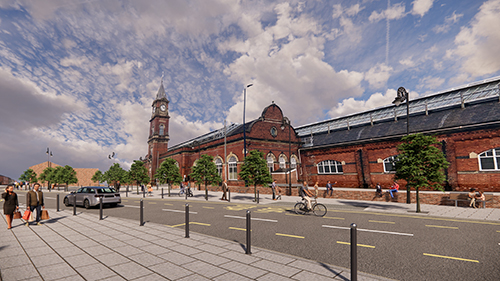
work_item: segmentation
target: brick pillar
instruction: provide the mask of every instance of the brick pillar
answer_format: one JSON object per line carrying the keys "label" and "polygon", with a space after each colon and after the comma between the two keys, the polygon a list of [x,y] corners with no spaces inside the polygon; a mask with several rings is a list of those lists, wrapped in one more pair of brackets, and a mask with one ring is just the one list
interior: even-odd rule
{"label": "brick pillar", "polygon": [[455,190],[459,189],[458,188],[458,177],[457,173],[456,152],[456,147],[455,142],[453,139],[449,138],[444,141],[443,149],[443,153],[445,153],[446,160],[451,164],[449,166],[445,172],[447,172],[448,186],[449,187],[445,186],[446,189]]}

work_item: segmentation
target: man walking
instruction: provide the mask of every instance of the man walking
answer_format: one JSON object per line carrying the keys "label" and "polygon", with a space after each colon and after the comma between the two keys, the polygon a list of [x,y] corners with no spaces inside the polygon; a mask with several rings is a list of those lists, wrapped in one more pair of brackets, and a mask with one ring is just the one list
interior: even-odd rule
{"label": "man walking", "polygon": [[275,179],[272,183],[272,187],[271,185],[272,191],[272,200],[276,200],[276,189],[277,183],[276,185],[276,181]]}
{"label": "man walking", "polygon": [[227,202],[227,190],[228,188],[227,183],[225,178],[222,184],[222,190],[223,192],[221,200],[226,200]]}
{"label": "man walking", "polygon": [[[34,189],[29,191],[26,196],[27,203],[27,207],[29,207],[31,212],[33,212],[36,208],[36,223],[37,225],[41,225],[40,221],[41,217],[42,208],[45,209],[44,204],[43,192],[40,190],[40,184],[36,182],[33,186]],[[29,226],[29,222],[26,222],[26,226]]]}

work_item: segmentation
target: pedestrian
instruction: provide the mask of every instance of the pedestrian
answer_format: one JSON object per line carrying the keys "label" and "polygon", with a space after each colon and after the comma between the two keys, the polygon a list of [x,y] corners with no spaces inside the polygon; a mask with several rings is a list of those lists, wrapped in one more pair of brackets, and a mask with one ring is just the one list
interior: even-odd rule
{"label": "pedestrian", "polygon": [[120,189],[121,185],[119,180],[118,180],[115,185],[116,192],[120,192]]}
{"label": "pedestrian", "polygon": [[314,190],[315,199],[317,199],[319,191],[319,187],[318,184],[319,184],[316,180],[314,187],[315,192]]}
{"label": "pedestrian", "polygon": [[381,197],[382,197],[382,189],[380,183],[377,183],[376,188],[376,196]]}
{"label": "pedestrian", "polygon": [[337,184],[337,182],[334,182],[332,186],[332,184],[330,180],[328,180],[326,185],[326,189],[324,195],[325,199],[328,194],[331,196],[333,196],[333,185]]}
{"label": "pedestrian", "polygon": [[148,190],[148,194],[149,196],[153,196],[152,191],[153,193],[153,189],[151,184],[149,182],[147,185]]}
{"label": "pedestrian", "polygon": [[469,190],[468,196],[470,201],[469,207],[477,208],[476,207],[475,203],[476,199],[476,193],[474,188],[470,188],[470,192]]}
{"label": "pedestrian", "polygon": [[478,195],[476,197],[476,202],[479,201],[483,201],[484,203],[485,199],[485,196],[483,191],[482,190],[478,190]]}
{"label": "pedestrian", "polygon": [[5,192],[1,195],[4,200],[3,208],[5,217],[7,221],[8,229],[12,229],[12,224],[13,216],[14,212],[18,210],[19,209],[19,205],[17,195],[13,190],[14,190],[14,186],[10,184],[5,188]]}
{"label": "pedestrian", "polygon": [[390,192],[391,198],[394,198],[393,193],[394,192],[398,192],[400,186],[399,185],[396,180],[395,182],[394,180],[394,183],[389,192]]}
{"label": "pedestrian", "polygon": [[271,188],[272,188],[272,200],[276,200],[276,189],[277,183],[276,185],[276,180],[273,180]]}
{"label": "pedestrian", "polygon": [[[27,207],[29,207],[32,213],[35,209],[36,211],[36,223],[37,225],[41,225],[40,220],[41,218],[42,208],[45,209],[44,204],[43,192],[40,189],[40,184],[38,183],[34,183],[33,188],[33,190],[31,190],[27,193],[26,197],[27,203],[26,202]],[[29,222],[26,222],[26,226],[29,226]]]}
{"label": "pedestrian", "polygon": [[227,190],[228,188],[227,183],[225,178],[222,184],[222,192],[223,192],[221,200],[226,200],[227,202]]}

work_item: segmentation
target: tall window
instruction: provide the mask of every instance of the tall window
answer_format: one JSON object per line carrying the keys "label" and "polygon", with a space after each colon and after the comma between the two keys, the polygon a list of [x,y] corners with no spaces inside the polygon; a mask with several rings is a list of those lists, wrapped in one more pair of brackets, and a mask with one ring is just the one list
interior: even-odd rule
{"label": "tall window", "polygon": [[268,154],[267,159],[267,165],[268,167],[270,172],[273,172],[274,170],[274,160],[271,154]]}
{"label": "tall window", "polygon": [[297,165],[297,161],[295,157],[291,157],[291,166],[292,170],[294,167],[295,169]]}
{"label": "tall window", "polygon": [[343,173],[343,170],[341,162],[333,160],[327,160],[320,162],[317,166],[318,170],[318,174],[339,174]]}
{"label": "tall window", "polygon": [[216,168],[217,166],[217,171],[219,176],[222,176],[222,165],[223,167],[222,163],[223,164],[221,159],[220,158],[216,158],[215,160]]}
{"label": "tall window", "polygon": [[159,135],[162,136],[164,135],[164,128],[165,128],[163,124],[160,125]]}
{"label": "tall window", "polygon": [[395,165],[396,161],[397,163],[397,155],[393,156],[390,156],[383,160],[384,168],[384,172],[387,173],[394,173],[396,172]]}
{"label": "tall window", "polygon": [[154,135],[155,128],[154,124],[151,128],[151,135]]}
{"label": "tall window", "polygon": [[481,172],[482,171],[489,171],[500,170],[500,148],[495,148],[497,149],[491,149],[482,153],[478,155],[480,167]]}
{"label": "tall window", "polygon": [[231,156],[228,162],[228,168],[229,170],[228,175],[228,179],[231,180],[237,180],[237,162],[236,158],[237,157]]}
{"label": "tall window", "polygon": [[286,167],[286,156],[282,154],[282,155],[279,156],[279,165],[281,169],[285,169]]}

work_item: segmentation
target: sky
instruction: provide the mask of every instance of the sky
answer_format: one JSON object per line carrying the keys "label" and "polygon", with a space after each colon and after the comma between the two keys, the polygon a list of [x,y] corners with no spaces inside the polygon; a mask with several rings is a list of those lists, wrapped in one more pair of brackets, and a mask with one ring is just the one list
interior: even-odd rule
{"label": "sky", "polygon": [[[52,150],[51,162],[78,168],[98,168],[105,172],[114,162],[127,169],[132,162],[147,154],[147,139],[153,101],[163,76],[170,112],[170,146],[222,127],[224,122],[242,123],[244,86],[254,84],[247,90],[246,121],[258,118],[264,108],[273,102],[280,106],[294,127],[388,105],[395,99],[397,87],[404,86],[413,99],[476,81],[500,75],[500,0],[418,0],[410,1],[362,0],[358,1],[178,0],[0,0],[0,174],[16,179],[30,166],[47,161],[46,148]],[[115,159],[107,159],[114,151]]]}

